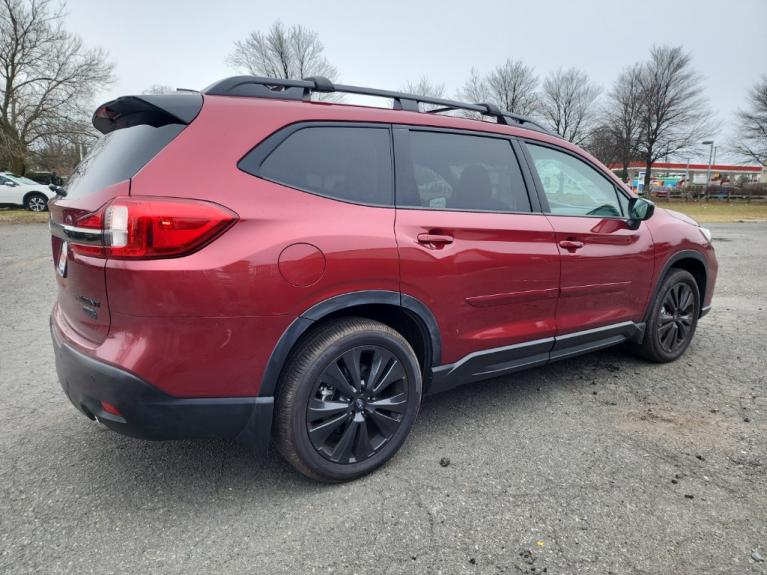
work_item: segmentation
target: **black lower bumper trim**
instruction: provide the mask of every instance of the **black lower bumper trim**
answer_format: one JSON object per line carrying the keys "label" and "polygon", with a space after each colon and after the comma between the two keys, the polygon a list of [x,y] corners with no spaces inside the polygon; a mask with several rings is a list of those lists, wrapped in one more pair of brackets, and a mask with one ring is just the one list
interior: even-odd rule
{"label": "black lower bumper trim", "polygon": [[[149,440],[229,438],[240,440],[260,452],[265,452],[269,444],[274,397],[180,398],[170,396],[127,371],[102,362],[77,351],[63,341],[54,324],[51,327],[54,346],[57,372],[63,389],[72,403],[87,416],[122,434]],[[121,417],[104,411],[101,401],[109,402],[119,410]]]}

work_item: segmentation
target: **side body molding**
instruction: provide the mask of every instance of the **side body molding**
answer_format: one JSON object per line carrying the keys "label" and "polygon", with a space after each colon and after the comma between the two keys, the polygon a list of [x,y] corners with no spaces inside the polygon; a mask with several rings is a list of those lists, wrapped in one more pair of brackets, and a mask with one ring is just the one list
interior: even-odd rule
{"label": "side body molding", "polygon": [[354,306],[380,304],[400,307],[416,321],[424,336],[429,338],[431,345],[431,366],[438,366],[441,361],[441,343],[438,325],[434,316],[425,304],[416,298],[399,292],[384,290],[367,290],[338,295],[318,303],[299,315],[283,333],[271,355],[266,367],[259,392],[261,397],[274,395],[280,374],[291,350],[300,337],[317,321],[337,311]]}
{"label": "side body molding", "polygon": [[438,366],[434,369],[431,384],[427,390],[427,395],[439,393],[464,384],[500,376],[608,347],[626,341],[641,341],[645,330],[645,323],[638,323],[627,321],[597,328],[472,353],[452,364]]}

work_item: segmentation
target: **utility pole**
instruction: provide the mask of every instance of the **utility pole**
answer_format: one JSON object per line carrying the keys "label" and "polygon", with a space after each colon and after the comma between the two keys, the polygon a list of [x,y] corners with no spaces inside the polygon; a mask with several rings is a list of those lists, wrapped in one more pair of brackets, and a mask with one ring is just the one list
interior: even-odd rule
{"label": "utility pole", "polygon": [[714,151],[714,140],[708,140],[701,142],[704,145],[709,145],[710,149],[706,181],[706,190],[708,190],[708,186],[710,185],[711,169]]}

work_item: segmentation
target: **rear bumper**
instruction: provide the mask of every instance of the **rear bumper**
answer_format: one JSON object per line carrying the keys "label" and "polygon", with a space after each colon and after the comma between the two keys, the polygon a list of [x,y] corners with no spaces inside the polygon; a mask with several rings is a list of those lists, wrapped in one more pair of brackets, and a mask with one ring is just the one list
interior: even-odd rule
{"label": "rear bumper", "polygon": [[[173,397],[126,371],[85,355],[66,343],[53,321],[51,327],[57,373],[63,389],[69,399],[83,414],[102,423],[114,431],[128,436],[152,440],[228,438],[240,440],[259,452],[266,452],[269,444],[273,407],[273,397],[189,398]],[[122,416],[105,412],[100,401],[105,401],[117,408]]]}

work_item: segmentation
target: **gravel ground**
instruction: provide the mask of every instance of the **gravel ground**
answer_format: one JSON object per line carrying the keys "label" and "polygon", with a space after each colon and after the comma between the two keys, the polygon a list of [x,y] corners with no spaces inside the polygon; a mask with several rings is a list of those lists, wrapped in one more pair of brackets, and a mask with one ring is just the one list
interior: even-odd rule
{"label": "gravel ground", "polygon": [[0,573],[543,573],[765,573],[767,553],[767,396],[765,386],[767,319],[767,224],[713,225],[721,268],[713,310],[702,322],[688,354],[672,365],[650,365],[614,349],[428,398],[409,441],[389,465],[363,480],[340,486],[321,485],[302,478],[275,455],[259,461],[234,444],[223,442],[149,443],[122,437],[89,422],[68,403],[57,382],[47,326],[55,285],[46,226],[38,224],[0,226],[0,281],[4,302],[0,310]]}

